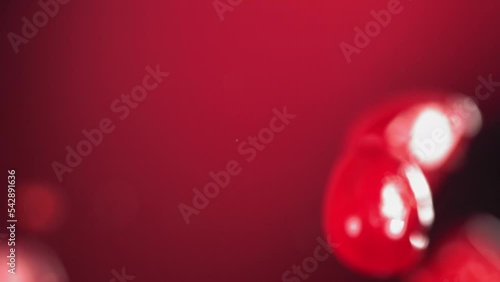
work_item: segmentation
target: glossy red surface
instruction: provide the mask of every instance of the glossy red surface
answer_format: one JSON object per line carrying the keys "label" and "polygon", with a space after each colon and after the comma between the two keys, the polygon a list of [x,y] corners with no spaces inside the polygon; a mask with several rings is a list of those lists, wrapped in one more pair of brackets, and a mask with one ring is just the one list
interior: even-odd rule
{"label": "glossy red surface", "polygon": [[331,237],[338,246],[335,250],[337,257],[349,267],[372,276],[385,277],[401,274],[411,269],[421,258],[429,242],[427,233],[434,220],[434,211],[432,193],[439,185],[438,179],[444,177],[457,162],[471,137],[476,133],[480,126],[481,116],[477,108],[471,107],[468,118],[456,114],[452,109],[452,104],[457,101],[463,101],[463,97],[455,95],[444,98],[427,98],[400,102],[364,117],[350,135],[344,155],[334,169],[325,202],[324,228],[327,236]]}
{"label": "glossy red surface", "polygon": [[[346,157],[336,170],[336,176],[331,186],[331,190],[326,205],[326,232],[338,246],[334,251],[339,258],[358,271],[377,276],[389,276],[409,268],[419,260],[426,243],[426,228],[418,219],[417,208],[418,204],[404,171],[412,167],[409,163],[403,163],[391,156],[381,145],[379,140],[366,140],[366,145]],[[419,248],[412,245],[410,238],[422,239],[423,248]]]}

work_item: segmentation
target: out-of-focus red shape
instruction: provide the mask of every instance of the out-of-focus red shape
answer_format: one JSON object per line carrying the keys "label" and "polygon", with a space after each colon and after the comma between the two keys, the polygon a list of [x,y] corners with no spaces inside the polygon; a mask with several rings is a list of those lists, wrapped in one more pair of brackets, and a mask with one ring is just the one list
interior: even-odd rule
{"label": "out-of-focus red shape", "polygon": [[425,178],[417,166],[408,163],[404,163],[392,157],[381,145],[379,140],[366,140],[366,145],[344,158],[343,162],[336,168],[337,176],[331,186],[331,190],[327,197],[325,217],[325,231],[338,246],[334,251],[336,255],[350,267],[361,272],[376,276],[390,276],[408,269],[418,262],[427,245],[427,226],[433,221],[433,211],[431,206],[430,215],[421,215],[423,222],[419,218],[419,201],[416,197],[412,185],[423,185],[419,189],[429,190]]}
{"label": "out-of-focus red shape", "polygon": [[401,112],[392,120],[385,130],[385,133],[388,144],[394,154],[403,154],[412,159],[425,171],[430,174],[435,173],[446,173],[453,164],[460,156],[460,151],[477,132],[481,126],[481,116],[477,106],[472,107],[468,107],[468,113],[459,113],[455,111],[454,103],[466,103],[467,99],[461,96],[454,96],[446,101],[431,101],[419,103]]}
{"label": "out-of-focus red shape", "polygon": [[12,256],[9,248],[5,243],[0,247],[0,251],[2,254],[2,271],[0,271],[0,281],[5,282],[68,282],[69,280],[65,269],[57,255],[52,250],[38,242],[17,238],[16,242],[15,261],[13,260],[15,264],[14,267],[15,274],[12,274],[7,271],[11,268],[11,259],[6,256]]}
{"label": "out-of-focus red shape", "polygon": [[326,235],[331,237],[338,246],[334,251],[338,258],[348,266],[360,272],[374,276],[385,277],[397,275],[408,271],[418,263],[428,245],[427,233],[434,220],[434,211],[432,193],[439,184],[438,180],[447,174],[460,155],[470,139],[479,130],[481,116],[477,107],[469,107],[471,112],[467,117],[454,111],[454,103],[461,102],[464,98],[460,96],[433,95],[426,93],[425,97],[398,102],[367,115],[355,127],[347,141],[347,147],[338,165],[334,168],[325,201],[324,224]]}
{"label": "out-of-focus red shape", "polygon": [[61,190],[60,190],[55,186],[45,183],[39,182],[34,182],[24,185],[20,185],[17,190],[17,194],[16,215],[18,219],[19,226],[24,229],[35,233],[42,232],[42,233],[54,231],[63,224],[68,214],[68,204]]}
{"label": "out-of-focus red shape", "polygon": [[349,149],[355,149],[357,142],[367,136],[373,135],[381,137],[387,149],[395,158],[411,160],[419,166],[427,177],[434,189],[440,185],[432,185],[454,168],[460,160],[471,138],[475,136],[481,127],[482,119],[480,111],[471,99],[459,94],[448,95],[430,92],[426,93],[415,93],[416,98],[409,98],[391,103],[366,115],[356,124],[347,141]]}
{"label": "out-of-focus red shape", "polygon": [[450,282],[493,282],[500,281],[500,221],[492,216],[486,215],[481,215],[470,219],[467,223],[457,230],[453,230],[439,246],[436,252],[431,256],[429,261],[422,266],[420,270],[410,276],[405,282],[433,282],[437,281]]}

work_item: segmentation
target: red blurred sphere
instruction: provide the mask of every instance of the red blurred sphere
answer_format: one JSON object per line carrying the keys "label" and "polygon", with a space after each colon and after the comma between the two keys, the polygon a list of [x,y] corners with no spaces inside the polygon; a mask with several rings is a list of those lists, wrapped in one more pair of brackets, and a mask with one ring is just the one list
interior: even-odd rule
{"label": "red blurred sphere", "polygon": [[17,195],[18,203],[16,207],[19,226],[26,230],[37,233],[38,232],[49,232],[53,231],[62,225],[68,215],[68,206],[62,191],[51,184],[34,182],[29,184],[19,186],[17,190]]}
{"label": "red blurred sphere", "polygon": [[432,222],[433,218],[432,201],[429,206],[430,210],[425,210],[415,192],[415,186],[420,189],[430,194],[425,178],[418,167],[408,162],[402,162],[389,154],[378,139],[367,139],[364,145],[348,155],[336,169],[334,179],[330,186],[326,202],[325,221],[325,232],[338,246],[334,251],[336,255],[350,267],[358,271],[371,275],[384,277],[397,274],[410,268],[420,260],[423,251],[427,246],[427,228]]}
{"label": "red blurred sphere", "polygon": [[464,97],[457,95],[437,95],[431,93],[419,98],[397,102],[369,114],[356,124],[349,137],[345,152],[338,165],[334,168],[325,201],[324,222],[325,233],[339,246],[335,251],[338,258],[354,270],[374,276],[383,277],[398,275],[414,267],[422,256],[428,244],[427,232],[434,219],[432,192],[439,188],[440,179],[444,178],[457,163],[471,138],[477,133],[481,124],[481,116],[476,106],[470,104],[468,116],[454,111],[454,103],[464,102]]}

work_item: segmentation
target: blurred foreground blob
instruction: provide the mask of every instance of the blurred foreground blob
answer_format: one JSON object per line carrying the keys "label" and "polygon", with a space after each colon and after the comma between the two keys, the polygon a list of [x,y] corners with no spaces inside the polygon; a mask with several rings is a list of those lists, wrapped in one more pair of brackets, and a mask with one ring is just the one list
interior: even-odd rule
{"label": "blurred foreground blob", "polygon": [[349,266],[359,271],[378,276],[390,276],[401,270],[408,269],[419,261],[428,243],[427,230],[434,220],[434,212],[430,189],[424,175],[417,165],[409,163],[403,163],[391,156],[383,147],[373,144],[346,157],[341,165],[336,168],[337,176],[332,184],[333,189],[328,196],[326,207],[326,233],[332,237],[334,243],[339,245],[334,251],[337,256]]}
{"label": "blurred foreground blob", "polygon": [[324,227],[326,235],[331,237],[338,246],[334,251],[337,257],[349,267],[359,272],[378,277],[388,277],[398,275],[410,270],[421,260],[429,242],[427,234],[434,221],[433,193],[439,185],[438,180],[446,176],[460,159],[470,139],[478,132],[481,125],[481,115],[477,106],[467,103],[467,114],[456,112],[456,103],[466,103],[467,99],[461,96],[438,96],[405,101],[395,104],[368,115],[356,125],[348,140],[344,153],[339,162],[334,168],[325,199],[324,216]]}
{"label": "blurred foreground blob", "polygon": [[458,161],[469,142],[480,130],[482,123],[482,117],[476,104],[469,98],[461,96],[452,96],[443,101],[439,100],[419,103],[399,113],[391,120],[384,132],[386,144],[393,154],[402,158],[413,160],[428,174],[444,174],[454,167],[454,162]]}
{"label": "blurred foreground blob", "polygon": [[2,265],[6,268],[0,272],[0,281],[5,282],[68,282],[69,280],[66,272],[60,260],[54,252],[42,244],[31,241],[19,239],[16,243],[16,249],[14,255],[9,251],[11,247],[7,247],[4,243],[0,248],[0,252],[3,254],[9,254],[10,257],[6,256],[2,256]]}
{"label": "blurred foreground blob", "polygon": [[20,227],[25,230],[35,233],[45,233],[54,231],[63,224],[68,214],[68,204],[61,190],[52,185],[45,183],[32,182],[28,184],[20,186],[17,192],[18,203],[16,207]]}
{"label": "blurred foreground blob", "polygon": [[450,282],[495,282],[500,281],[500,221],[492,216],[486,215],[480,215],[472,218],[457,231],[447,237],[447,239],[440,244],[435,254],[431,257],[430,261],[424,264],[421,269],[409,277],[405,282],[433,282],[437,281]]}

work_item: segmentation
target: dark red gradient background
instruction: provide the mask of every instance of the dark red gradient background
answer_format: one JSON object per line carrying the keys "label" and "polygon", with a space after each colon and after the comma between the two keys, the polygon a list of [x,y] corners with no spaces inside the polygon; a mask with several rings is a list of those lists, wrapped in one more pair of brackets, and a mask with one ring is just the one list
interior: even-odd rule
{"label": "dark red gradient background", "polygon": [[[58,230],[41,234],[18,231],[18,238],[36,238],[51,247],[61,258],[71,281],[109,281],[112,277],[110,270],[125,267],[138,281],[281,281],[282,273],[312,254],[320,234],[323,197],[331,167],[341,152],[345,136],[354,120],[366,111],[404,95],[402,90],[439,89],[473,94],[479,74],[500,79],[499,0],[461,1],[401,0],[404,10],[348,65],[339,47],[342,40],[352,44],[355,26],[363,27],[371,18],[370,11],[386,8],[388,1],[281,0],[277,1],[246,0],[220,21],[210,0],[182,1],[114,1],[73,0],[61,7],[57,15],[15,54],[7,38],[9,32],[20,33],[22,16],[31,17],[39,8],[35,1],[3,0],[1,6],[1,82],[3,170],[15,168],[19,190],[23,183],[50,183],[68,200],[67,220]],[[201,187],[210,180],[208,172],[222,170],[230,159],[240,160],[244,170],[187,226],[178,209],[179,202],[191,203],[194,187]],[[82,130],[96,128],[100,119],[110,117],[117,128],[60,183],[50,166],[53,161],[64,162],[66,145],[74,146],[83,139]],[[268,125],[273,109],[284,107],[297,116],[252,163],[245,163],[237,151],[238,143]],[[158,65],[171,75],[121,122],[109,109],[111,102],[141,82],[147,65]],[[371,281],[350,272],[332,258],[321,264],[307,281]],[[485,113],[485,128],[497,126],[500,120],[500,89],[478,107]]]}

